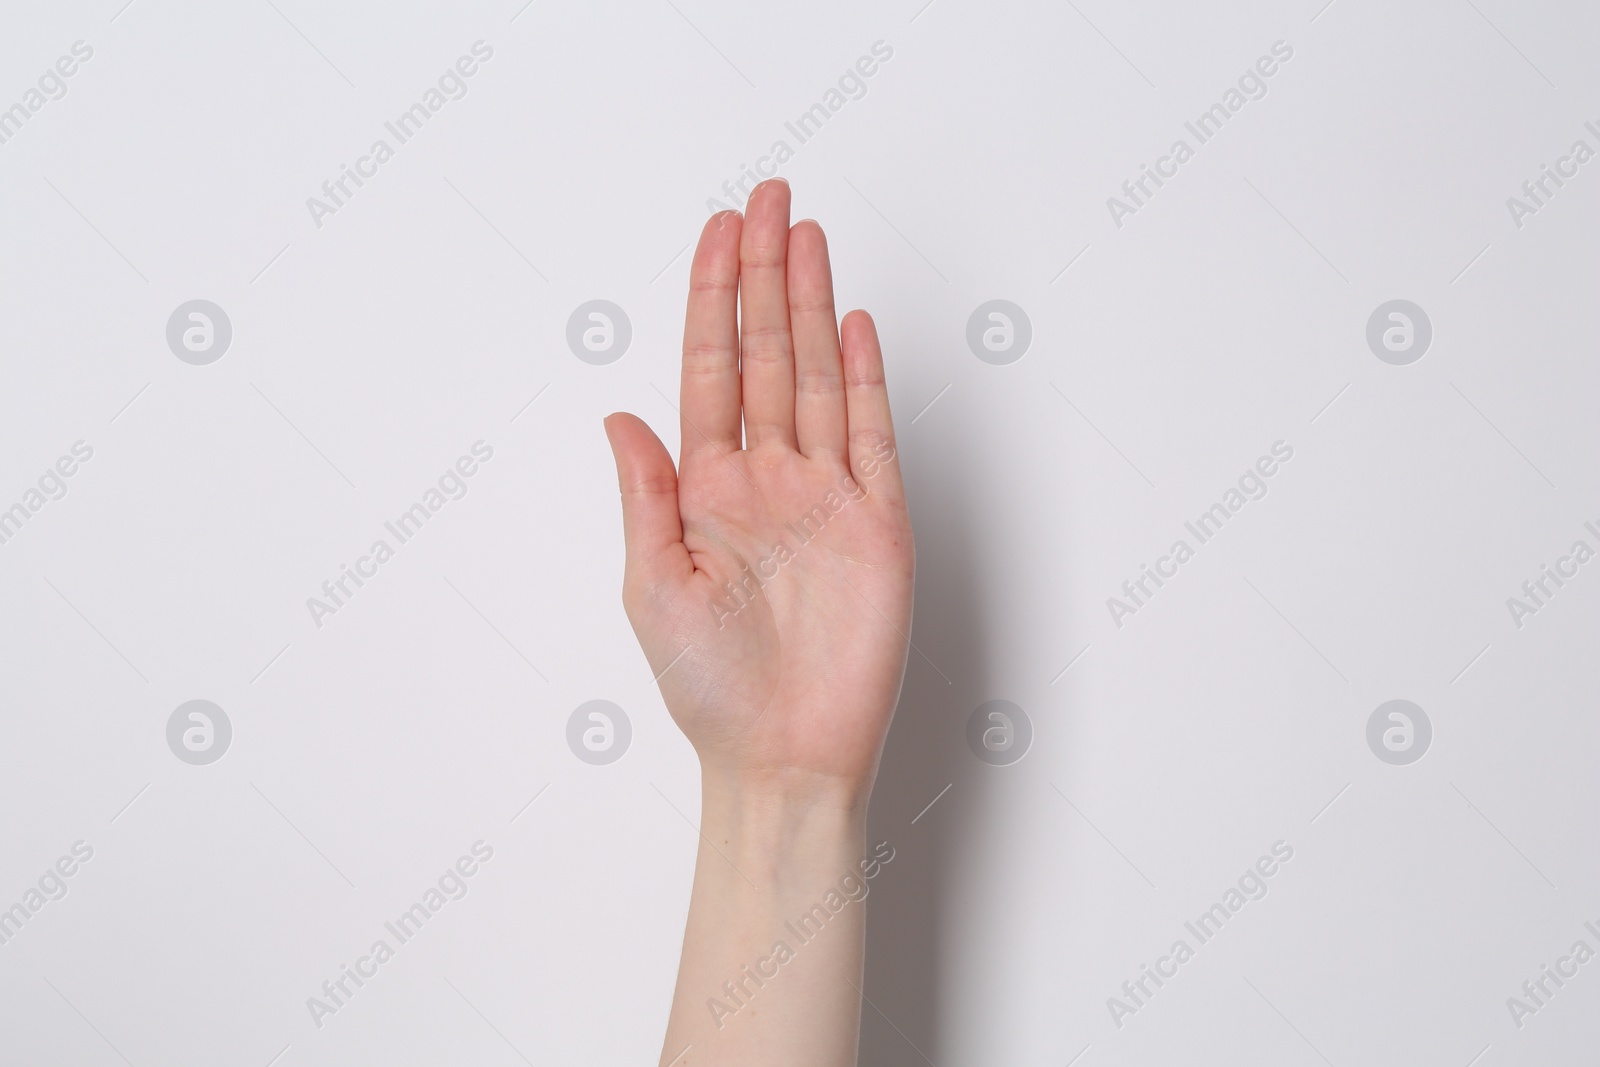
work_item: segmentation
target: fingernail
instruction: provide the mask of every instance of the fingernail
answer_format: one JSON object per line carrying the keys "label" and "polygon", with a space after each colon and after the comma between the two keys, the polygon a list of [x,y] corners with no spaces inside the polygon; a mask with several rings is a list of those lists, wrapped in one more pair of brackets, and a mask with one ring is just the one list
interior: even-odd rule
{"label": "fingernail", "polygon": [[718,221],[719,229],[727,227],[731,221],[737,218],[742,218],[741,212],[735,209],[730,209],[719,213],[717,217]]}

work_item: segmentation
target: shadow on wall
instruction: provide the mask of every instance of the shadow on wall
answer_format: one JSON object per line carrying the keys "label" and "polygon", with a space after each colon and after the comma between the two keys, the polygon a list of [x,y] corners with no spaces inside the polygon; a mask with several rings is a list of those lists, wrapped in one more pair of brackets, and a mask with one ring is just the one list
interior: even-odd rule
{"label": "shadow on wall", "polygon": [[872,888],[859,1062],[880,1067],[939,1063],[939,1006],[942,1000],[941,942],[947,870],[964,849],[958,822],[938,818],[947,795],[922,814],[948,784],[954,793],[974,777],[978,762],[966,749],[963,732],[968,711],[983,701],[989,688],[985,633],[988,625],[975,563],[978,550],[962,484],[981,475],[975,468],[963,469],[958,439],[952,437],[919,449],[906,469],[918,554],[915,614],[905,684],[885,750],[869,817],[869,842],[889,841],[896,850],[895,861]]}

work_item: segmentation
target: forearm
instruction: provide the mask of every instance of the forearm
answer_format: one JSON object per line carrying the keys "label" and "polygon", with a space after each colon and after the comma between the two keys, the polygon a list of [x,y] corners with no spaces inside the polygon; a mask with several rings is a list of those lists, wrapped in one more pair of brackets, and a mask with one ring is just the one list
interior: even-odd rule
{"label": "forearm", "polygon": [[868,878],[881,862],[864,856],[865,790],[763,783],[707,771],[703,782],[701,836],[679,976],[661,1062],[668,1067],[853,1067],[857,1056]]}

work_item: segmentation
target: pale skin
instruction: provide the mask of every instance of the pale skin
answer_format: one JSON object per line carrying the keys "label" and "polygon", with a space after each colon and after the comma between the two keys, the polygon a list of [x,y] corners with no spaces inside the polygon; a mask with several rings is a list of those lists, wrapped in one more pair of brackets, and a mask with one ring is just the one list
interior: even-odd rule
{"label": "pale skin", "polygon": [[[804,943],[785,928],[863,867],[867,802],[904,673],[912,606],[914,552],[875,324],[863,310],[836,319],[826,239],[815,221],[789,224],[790,188],[781,178],[758,185],[745,208],[709,219],[693,258],[683,346],[679,465],[643,421],[626,413],[604,421],[619,471],[626,550],[623,603],[671,714],[698,754],[702,772],[701,837],[678,979],[660,1063],[680,1067],[850,1067],[857,1062],[866,907],[853,901],[830,916],[822,932]],[[794,952],[781,966],[772,956],[779,940]],[[767,976],[758,988],[745,969]]]}

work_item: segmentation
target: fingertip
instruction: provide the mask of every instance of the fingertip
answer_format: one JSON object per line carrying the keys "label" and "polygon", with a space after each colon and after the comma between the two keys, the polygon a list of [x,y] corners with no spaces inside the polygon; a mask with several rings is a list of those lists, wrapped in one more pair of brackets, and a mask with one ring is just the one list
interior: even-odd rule
{"label": "fingertip", "polygon": [[[832,317],[832,280],[828,245],[823,231],[814,220],[803,220],[790,228],[787,249],[790,288],[789,299],[793,304],[797,297],[812,303],[825,294],[829,310],[830,332],[837,337],[837,323]],[[796,293],[797,286],[802,292]]]}
{"label": "fingertip", "polygon": [[743,222],[743,213],[736,209],[727,209],[713,214],[704,225],[699,243],[701,247],[730,247],[736,249]]}
{"label": "fingertip", "polygon": [[876,335],[875,322],[869,312],[863,309],[854,309],[845,314],[841,322],[841,334],[848,337],[850,341],[874,342]]}
{"label": "fingertip", "polygon": [[825,252],[827,247],[825,233],[819,223],[814,219],[806,218],[798,221],[792,225],[790,230],[792,246],[798,244],[804,247],[816,247]]}
{"label": "fingertip", "polygon": [[846,314],[841,323],[841,348],[847,386],[868,387],[881,387],[884,382],[884,369],[881,346],[873,319],[866,310],[856,309]]}
{"label": "fingertip", "polygon": [[791,196],[791,190],[788,181],[780,177],[774,177],[763,181],[754,188],[746,205],[747,210],[754,210],[756,206],[772,203],[775,211],[780,207],[786,222]]}
{"label": "fingertip", "polygon": [[639,447],[650,439],[655,437],[654,432],[644,420],[629,412],[617,411],[608,415],[602,420],[606,436],[620,465],[625,456],[634,455]]}
{"label": "fingertip", "polygon": [[745,205],[746,214],[742,237],[744,242],[785,243],[788,235],[791,198],[788,183],[782,179],[774,178],[759,183],[752,191]]}

